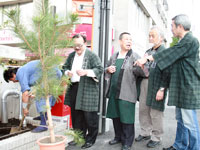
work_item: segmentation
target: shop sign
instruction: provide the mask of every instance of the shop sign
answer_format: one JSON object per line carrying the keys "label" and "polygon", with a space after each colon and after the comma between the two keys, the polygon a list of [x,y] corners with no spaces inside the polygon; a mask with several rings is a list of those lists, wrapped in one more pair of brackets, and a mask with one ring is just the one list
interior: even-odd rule
{"label": "shop sign", "polygon": [[12,31],[7,29],[2,29],[4,30],[0,30],[0,44],[11,44],[22,43],[22,41],[18,38],[16,37]]}
{"label": "shop sign", "polygon": [[76,34],[80,34],[85,35],[88,41],[91,41],[92,35],[92,24],[80,24],[76,25],[75,31],[72,33],[72,36]]}

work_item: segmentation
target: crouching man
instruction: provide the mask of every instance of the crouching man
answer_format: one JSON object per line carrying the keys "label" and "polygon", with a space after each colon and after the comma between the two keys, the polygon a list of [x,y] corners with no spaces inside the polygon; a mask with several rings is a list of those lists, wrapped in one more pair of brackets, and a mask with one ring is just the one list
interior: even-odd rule
{"label": "crouching man", "polygon": [[[41,73],[41,70],[39,66],[40,62],[39,60],[35,60],[29,62],[23,66],[19,68],[10,68],[4,71],[3,75],[6,82],[13,81],[14,83],[18,81],[21,87],[22,96],[23,112],[26,117],[28,113],[29,112],[27,106],[29,102],[29,98],[31,97],[30,91],[32,86],[34,86],[40,77]],[[36,100],[35,102],[36,104],[37,112],[40,113],[40,121],[41,119],[40,125],[43,125],[32,130],[32,132],[36,133],[45,131],[49,128],[45,127],[46,125],[47,114],[43,112],[45,112],[46,111],[44,106],[46,105],[46,102],[44,98],[39,99],[41,100]],[[55,103],[55,99],[52,97],[51,96],[49,100],[50,102],[50,106],[53,106]],[[60,70],[56,69],[56,73],[59,78],[62,76],[62,72]]]}

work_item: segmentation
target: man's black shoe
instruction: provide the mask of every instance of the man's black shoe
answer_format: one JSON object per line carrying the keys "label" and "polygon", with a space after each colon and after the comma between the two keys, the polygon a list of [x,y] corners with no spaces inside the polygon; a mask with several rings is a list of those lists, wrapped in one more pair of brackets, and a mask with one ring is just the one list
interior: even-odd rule
{"label": "man's black shoe", "polygon": [[163,150],[177,150],[172,146],[168,147],[170,148],[163,148]]}
{"label": "man's black shoe", "polygon": [[122,150],[131,150],[131,146],[125,145],[123,145],[122,148]]}
{"label": "man's black shoe", "polygon": [[77,145],[76,144],[76,142],[74,141],[72,141],[68,143],[68,145],[73,146]]}
{"label": "man's black shoe", "polygon": [[85,149],[90,147],[94,144],[92,143],[90,143],[88,142],[86,143],[80,148]]}
{"label": "man's black shoe", "polygon": [[150,140],[147,144],[147,147],[151,148],[155,148],[158,144],[159,146],[161,142],[159,141],[154,141]]}
{"label": "man's black shoe", "polygon": [[120,143],[122,141],[120,140],[114,139],[110,141],[109,142],[110,145],[114,145]]}
{"label": "man's black shoe", "polygon": [[144,136],[140,135],[134,140],[137,142],[139,142],[145,140],[149,140],[150,138],[150,136]]}

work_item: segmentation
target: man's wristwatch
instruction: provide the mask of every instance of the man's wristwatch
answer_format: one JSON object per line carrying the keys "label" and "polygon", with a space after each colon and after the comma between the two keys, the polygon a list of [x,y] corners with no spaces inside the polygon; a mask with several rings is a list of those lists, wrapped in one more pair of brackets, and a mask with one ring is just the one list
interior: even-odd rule
{"label": "man's wristwatch", "polygon": [[159,89],[160,91],[164,91],[166,89],[164,87],[160,87]]}
{"label": "man's wristwatch", "polygon": [[22,105],[23,109],[26,109],[28,104],[29,103],[24,103],[23,101]]}

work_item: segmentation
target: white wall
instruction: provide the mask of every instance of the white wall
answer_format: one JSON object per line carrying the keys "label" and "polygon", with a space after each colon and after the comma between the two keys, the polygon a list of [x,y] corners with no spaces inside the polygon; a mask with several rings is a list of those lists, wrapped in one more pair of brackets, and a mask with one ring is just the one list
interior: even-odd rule
{"label": "white wall", "polygon": [[128,1],[130,0],[123,1],[119,0],[115,0],[114,2],[113,9],[113,27],[115,30],[115,36],[114,40],[115,39],[112,44],[114,47],[115,51],[119,51],[120,50],[119,41],[118,43],[119,36],[121,32],[129,32],[128,27],[128,11],[124,11],[129,9],[127,8],[128,4]]}
{"label": "white wall", "polygon": [[131,27],[129,27],[133,36],[133,49],[141,56],[143,56],[144,52],[147,50],[148,44],[148,35],[149,29],[151,25],[151,18],[147,17],[146,15],[136,2],[134,0],[132,3],[132,0],[130,4],[129,15],[129,21],[131,21],[132,22],[128,25]]}
{"label": "white wall", "polygon": [[132,36],[133,40],[133,50],[137,52],[138,54],[143,55],[147,48],[148,40],[148,31],[150,24],[150,18],[146,16],[142,10],[134,0],[125,0],[127,1],[116,0],[114,3],[113,26],[115,29],[115,39],[112,44],[113,44],[115,51],[121,50],[120,49],[118,39],[121,32],[130,32]]}
{"label": "white wall", "polygon": [[[199,29],[200,24],[200,20],[198,19],[199,17],[200,11],[199,7],[200,5],[200,1],[198,0],[189,0],[191,1],[185,0],[175,0],[177,1],[172,0],[168,0],[170,9],[169,10],[169,24],[171,24],[171,18],[179,14],[184,14],[188,15],[192,23],[192,27],[191,29],[195,37],[196,36],[200,41],[200,27]],[[171,36],[173,35],[171,34],[170,34]],[[175,6],[177,7],[174,7]]]}
{"label": "white wall", "polygon": [[[113,12],[113,23],[112,23],[115,30],[115,39],[112,43],[116,52],[120,50],[118,39],[118,38],[121,32],[130,32],[132,36],[133,40],[133,50],[137,52],[138,54],[142,56],[147,49],[149,48],[148,35],[148,34],[153,22],[166,32],[167,34],[167,30],[161,18],[161,14],[158,13],[155,3],[155,1],[153,1],[147,0],[149,1],[141,0],[127,0],[123,1],[119,0],[115,0],[114,3]],[[137,3],[140,2],[140,5]]]}

